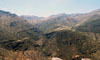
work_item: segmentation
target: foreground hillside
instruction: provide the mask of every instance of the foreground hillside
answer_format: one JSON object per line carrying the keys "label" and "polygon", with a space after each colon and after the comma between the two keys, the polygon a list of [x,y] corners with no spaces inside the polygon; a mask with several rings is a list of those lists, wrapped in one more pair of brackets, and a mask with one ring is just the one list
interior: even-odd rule
{"label": "foreground hillside", "polygon": [[[5,41],[0,42],[1,46],[1,51],[0,49],[1,53],[0,54],[2,58],[3,60],[3,58],[16,59],[17,56],[17,59],[21,59],[23,58],[27,59],[25,58],[32,60],[30,59],[35,60],[33,59],[37,60],[39,59],[46,60],[51,60],[51,58],[56,57],[60,58],[64,60],[69,60],[76,59],[87,58],[95,60],[93,59],[99,59],[98,54],[100,50],[99,45],[100,45],[98,40],[93,39],[96,38],[93,34],[90,35],[86,33],[87,34],[75,32],[69,31],[58,31],[56,32],[49,33],[45,35],[45,38],[41,38],[37,41],[31,40],[30,39],[19,41]],[[78,56],[78,57],[75,56],[79,55]],[[90,37],[92,36],[93,38]]]}

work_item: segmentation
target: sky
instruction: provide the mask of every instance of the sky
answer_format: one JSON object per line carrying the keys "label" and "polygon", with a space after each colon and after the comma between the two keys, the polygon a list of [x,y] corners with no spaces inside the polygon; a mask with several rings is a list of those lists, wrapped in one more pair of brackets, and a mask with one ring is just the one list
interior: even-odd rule
{"label": "sky", "polygon": [[62,13],[72,14],[75,13],[85,13],[98,9],[100,9],[100,0],[0,0],[0,10],[3,10],[8,11],[14,13],[16,13],[18,15],[30,15],[43,16],[44,17],[57,14]]}

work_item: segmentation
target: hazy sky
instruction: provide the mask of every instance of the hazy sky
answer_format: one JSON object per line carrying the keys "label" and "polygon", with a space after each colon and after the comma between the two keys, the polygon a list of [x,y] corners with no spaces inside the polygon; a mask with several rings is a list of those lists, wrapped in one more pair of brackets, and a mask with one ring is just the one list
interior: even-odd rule
{"label": "hazy sky", "polygon": [[53,14],[66,13],[70,14],[73,13],[82,13],[89,12],[96,9],[100,9],[100,0],[0,0],[0,9],[3,10],[9,11],[13,13],[15,13],[19,15],[29,15],[44,16],[48,16]]}

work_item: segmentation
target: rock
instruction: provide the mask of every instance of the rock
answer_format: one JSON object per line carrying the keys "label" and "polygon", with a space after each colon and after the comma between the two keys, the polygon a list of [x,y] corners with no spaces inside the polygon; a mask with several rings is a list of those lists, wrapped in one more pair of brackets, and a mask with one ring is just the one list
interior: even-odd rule
{"label": "rock", "polygon": [[54,57],[50,60],[63,60],[57,57]]}
{"label": "rock", "polygon": [[83,58],[80,60],[92,60],[88,58],[87,58]]}

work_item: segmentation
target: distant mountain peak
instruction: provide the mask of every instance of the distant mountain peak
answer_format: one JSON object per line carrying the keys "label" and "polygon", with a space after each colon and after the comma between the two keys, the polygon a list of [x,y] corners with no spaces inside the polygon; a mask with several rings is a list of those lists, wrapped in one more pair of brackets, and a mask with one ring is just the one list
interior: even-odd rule
{"label": "distant mountain peak", "polygon": [[61,14],[52,15],[49,17],[60,16],[67,16],[67,14],[65,13],[59,13]]}
{"label": "distant mountain peak", "polygon": [[100,12],[100,9],[97,9],[91,12],[95,13],[98,12],[96,13]]}
{"label": "distant mountain peak", "polygon": [[23,15],[19,17],[26,19],[24,20],[39,20],[43,18],[44,17],[40,17],[32,15]]}
{"label": "distant mountain peak", "polygon": [[98,9],[96,10],[100,10],[100,9]]}
{"label": "distant mountain peak", "polygon": [[65,13],[61,13],[57,15],[64,16],[68,14]]}
{"label": "distant mountain peak", "polygon": [[0,10],[0,16],[6,15],[7,16],[16,17],[17,15],[9,12],[7,11]]}
{"label": "distant mountain peak", "polygon": [[11,13],[6,11],[1,10],[0,9],[0,13]]}

